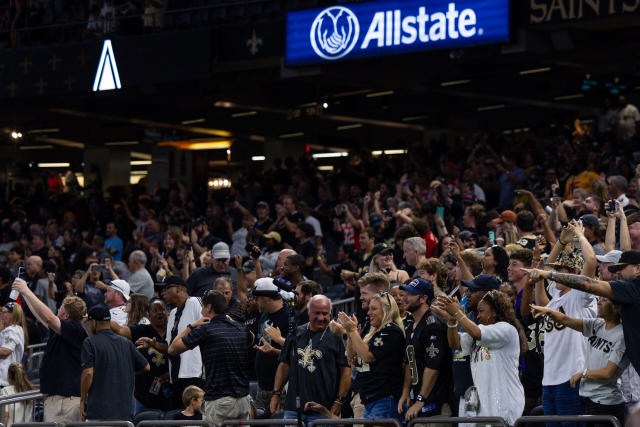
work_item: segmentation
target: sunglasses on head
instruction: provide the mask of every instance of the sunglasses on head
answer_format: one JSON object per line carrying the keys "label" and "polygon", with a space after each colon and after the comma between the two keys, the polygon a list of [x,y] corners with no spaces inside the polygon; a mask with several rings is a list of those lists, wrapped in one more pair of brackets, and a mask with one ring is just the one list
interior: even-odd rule
{"label": "sunglasses on head", "polygon": [[12,313],[14,309],[14,307],[16,303],[14,302],[10,302],[4,305],[4,307],[8,310],[2,310],[3,313],[8,313],[6,312]]}
{"label": "sunglasses on head", "polygon": [[391,304],[390,299],[389,292],[385,291],[383,291],[376,294],[377,296],[382,297],[386,296],[386,298],[389,306]]}

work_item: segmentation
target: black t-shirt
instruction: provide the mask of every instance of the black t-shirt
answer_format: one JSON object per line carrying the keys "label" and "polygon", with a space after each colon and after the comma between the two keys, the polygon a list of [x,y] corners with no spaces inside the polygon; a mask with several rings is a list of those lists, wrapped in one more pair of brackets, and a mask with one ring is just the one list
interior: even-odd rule
{"label": "black t-shirt", "polygon": [[39,373],[40,377],[40,389],[43,394],[66,396],[81,396],[80,383],[82,370],[81,361],[81,350],[83,342],[87,336],[86,331],[79,322],[60,320],[61,326],[61,333],[50,332]]}
{"label": "black t-shirt", "polygon": [[371,363],[361,362],[358,368],[358,382],[360,397],[363,404],[367,404],[390,395],[397,401],[402,393],[403,373],[403,355],[398,349],[405,347],[405,338],[402,329],[393,322],[383,327],[372,336],[368,344],[369,350],[375,358],[375,362]]}
{"label": "black t-shirt", "polygon": [[109,330],[102,330],[84,340],[81,353],[82,369],[93,368],[93,380],[87,397],[87,418],[97,420],[129,420],[133,412],[133,401],[131,397],[133,393],[135,372],[144,369],[148,362],[137,350],[133,343]]}
{"label": "black t-shirt", "polygon": [[518,312],[518,317],[524,329],[524,333],[527,340],[528,348],[523,359],[522,376],[521,380],[523,384],[526,397],[538,397],[541,390],[544,366],[544,328],[542,327],[544,323],[543,317],[535,318],[530,312],[523,320]]}
{"label": "black t-shirt", "polygon": [[301,255],[306,259],[310,257],[314,260],[311,266],[305,266],[303,270],[303,275],[309,277],[313,277],[313,267],[315,264],[315,258],[317,250],[314,244],[309,240],[305,241],[307,242],[302,243],[298,243],[295,249],[297,253]]}
{"label": "black t-shirt", "polygon": [[[263,313],[259,320],[257,337],[256,342],[258,345],[262,345],[261,341],[262,337],[276,349],[281,349],[282,347],[275,343],[271,342],[271,338],[263,331],[268,327],[279,328],[283,337],[288,335],[289,325],[287,311],[284,307],[274,313]],[[258,350],[255,360],[255,368],[259,387],[263,390],[273,390],[275,374],[279,363],[278,356],[266,354]]]}
{"label": "black t-shirt", "polygon": [[199,420],[203,420],[203,416],[202,413],[195,413],[194,415],[190,416],[184,415],[181,410],[181,412],[177,412],[173,417],[173,420],[183,420],[190,421],[194,420],[198,421]]}
{"label": "black t-shirt", "polygon": [[412,383],[411,391],[413,400],[420,394],[424,370],[426,368],[438,371],[438,376],[429,396],[424,396],[425,404],[422,410],[423,414],[439,410],[443,403],[449,402],[452,391],[452,362],[451,351],[447,339],[447,326],[443,321],[429,310],[423,316],[418,323],[413,325],[406,330],[406,360],[409,365]]}
{"label": "black t-shirt", "polygon": [[[247,318],[244,323],[248,330],[253,333],[254,336],[258,337],[258,330],[260,314],[259,311],[255,313],[247,313]],[[249,351],[249,369],[248,374],[250,381],[257,381],[257,376],[255,370],[255,361],[257,354],[257,350],[250,346]],[[260,343],[257,339],[255,343]]]}
{"label": "black t-shirt", "polygon": [[303,325],[308,323],[309,321],[308,310],[305,308],[302,312],[298,311],[296,311],[297,323],[299,325]]}
{"label": "black t-shirt", "polygon": [[[161,376],[169,373],[168,359],[166,355],[161,353],[151,346],[149,348],[137,350],[145,357],[150,366],[150,372],[142,374],[136,376],[134,394],[135,398],[148,408],[165,410],[169,406],[171,399],[167,398],[163,392],[163,388],[157,382]],[[131,331],[131,340],[135,343],[139,338],[143,337],[156,338],[158,342],[164,342],[164,338],[150,325],[133,325],[129,327]]]}
{"label": "black t-shirt", "polygon": [[215,279],[219,277],[230,277],[234,289],[235,289],[237,277],[237,270],[231,267],[230,267],[224,272],[215,271],[211,266],[207,266],[198,268],[190,274],[187,280],[187,289],[190,296],[203,297],[205,292],[212,289]]}
{"label": "black t-shirt", "polygon": [[[452,370],[454,385],[454,395],[461,398],[465,393],[467,389],[473,385],[473,381],[470,364],[470,356],[463,356],[461,350],[453,350]],[[478,323],[474,312],[471,311],[466,313],[467,318],[471,320],[475,323]],[[460,326],[458,331],[464,331]]]}
{"label": "black t-shirt", "polygon": [[348,366],[345,353],[345,349],[341,339],[331,332],[328,327],[323,331],[310,331],[305,324],[298,327],[296,334],[297,338],[297,355],[298,369],[293,369],[294,363],[292,352],[293,338],[288,336],[279,358],[280,362],[290,363],[289,386],[285,406],[285,410],[296,411],[297,382],[300,384],[300,392],[301,406],[310,401],[314,401],[328,408],[332,406],[337,395],[341,372],[341,368]]}
{"label": "black t-shirt", "polygon": [[622,306],[621,310],[623,330],[624,337],[628,355],[631,362],[636,371],[640,373],[640,329],[638,326],[640,323],[640,277],[632,280],[622,280],[609,282],[614,296],[614,303]]}

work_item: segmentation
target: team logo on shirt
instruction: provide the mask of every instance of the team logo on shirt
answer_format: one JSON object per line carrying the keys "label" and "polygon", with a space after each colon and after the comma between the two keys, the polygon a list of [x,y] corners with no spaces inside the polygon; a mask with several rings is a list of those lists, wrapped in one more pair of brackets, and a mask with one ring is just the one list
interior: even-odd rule
{"label": "team logo on shirt", "polygon": [[157,367],[162,366],[165,362],[165,355],[161,353],[153,347],[149,347],[147,350],[148,354],[152,355],[151,359],[152,363],[154,363]]}
{"label": "team logo on shirt", "polygon": [[439,349],[435,347],[434,343],[432,342],[429,347],[426,348],[426,351],[429,357],[432,358],[437,357],[435,356],[439,353]]}
{"label": "team logo on shirt", "polygon": [[590,344],[594,349],[599,350],[605,353],[610,353],[613,347],[614,343],[603,338],[595,336],[590,336],[588,340]]}
{"label": "team logo on shirt", "polygon": [[477,363],[483,361],[487,361],[491,359],[491,355],[489,349],[484,346],[480,346],[475,348],[473,359],[474,363]]}
{"label": "team logo on shirt", "polygon": [[[544,318],[544,331],[546,332],[550,332],[555,329],[556,330],[560,331],[566,328],[566,326],[554,321],[547,315],[545,315]],[[564,309],[562,306],[558,308],[558,311],[564,314],[566,314]]]}
{"label": "team logo on shirt", "polygon": [[378,337],[376,338],[375,339],[373,345],[377,347],[379,347],[383,346],[383,342],[382,338]]}
{"label": "team logo on shirt", "polygon": [[298,347],[297,352],[299,357],[298,364],[312,373],[317,369],[314,363],[314,359],[322,359],[323,355],[322,351],[312,348],[311,342],[303,349],[299,348]]}

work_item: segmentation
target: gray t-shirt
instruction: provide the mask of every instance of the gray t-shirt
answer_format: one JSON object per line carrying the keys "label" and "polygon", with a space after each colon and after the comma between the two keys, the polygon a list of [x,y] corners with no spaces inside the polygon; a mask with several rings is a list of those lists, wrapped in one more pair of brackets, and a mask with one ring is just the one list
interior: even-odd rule
{"label": "gray t-shirt", "polygon": [[138,270],[129,277],[128,282],[131,288],[131,291],[137,293],[145,295],[150,301],[154,295],[154,282],[151,276],[145,268],[141,268]]}
{"label": "gray t-shirt", "polygon": [[605,329],[605,320],[601,318],[585,318],[583,322],[583,334],[587,339],[585,358],[585,368],[590,370],[604,368],[610,361],[619,367],[613,377],[607,380],[582,379],[580,383],[580,395],[600,404],[609,405],[624,403],[623,395],[617,383],[618,379],[629,364],[629,359],[625,353],[626,349],[623,334],[622,323],[609,330]]}

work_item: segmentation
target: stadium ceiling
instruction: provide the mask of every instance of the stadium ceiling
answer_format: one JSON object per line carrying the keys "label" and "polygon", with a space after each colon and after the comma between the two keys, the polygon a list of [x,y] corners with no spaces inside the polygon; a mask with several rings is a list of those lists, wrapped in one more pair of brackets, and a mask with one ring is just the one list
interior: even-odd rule
{"label": "stadium ceiling", "polygon": [[131,146],[131,150],[149,152],[152,142],[171,140],[188,141],[226,139],[245,142],[248,149],[269,140],[284,139],[306,144],[346,147],[391,148],[425,138],[426,133],[447,130],[462,133],[485,131],[501,132],[581,119],[592,119],[603,106],[605,98],[620,90],[632,100],[640,98],[640,40],[635,29],[591,26],[563,29],[521,30],[514,44],[391,56],[297,69],[284,69],[280,56],[264,59],[257,65],[241,61],[214,66],[212,79],[123,89],[97,95],[92,93],[22,99],[5,103],[1,109],[4,132],[19,130],[25,135],[23,145],[52,146],[74,152],[85,146]]}

